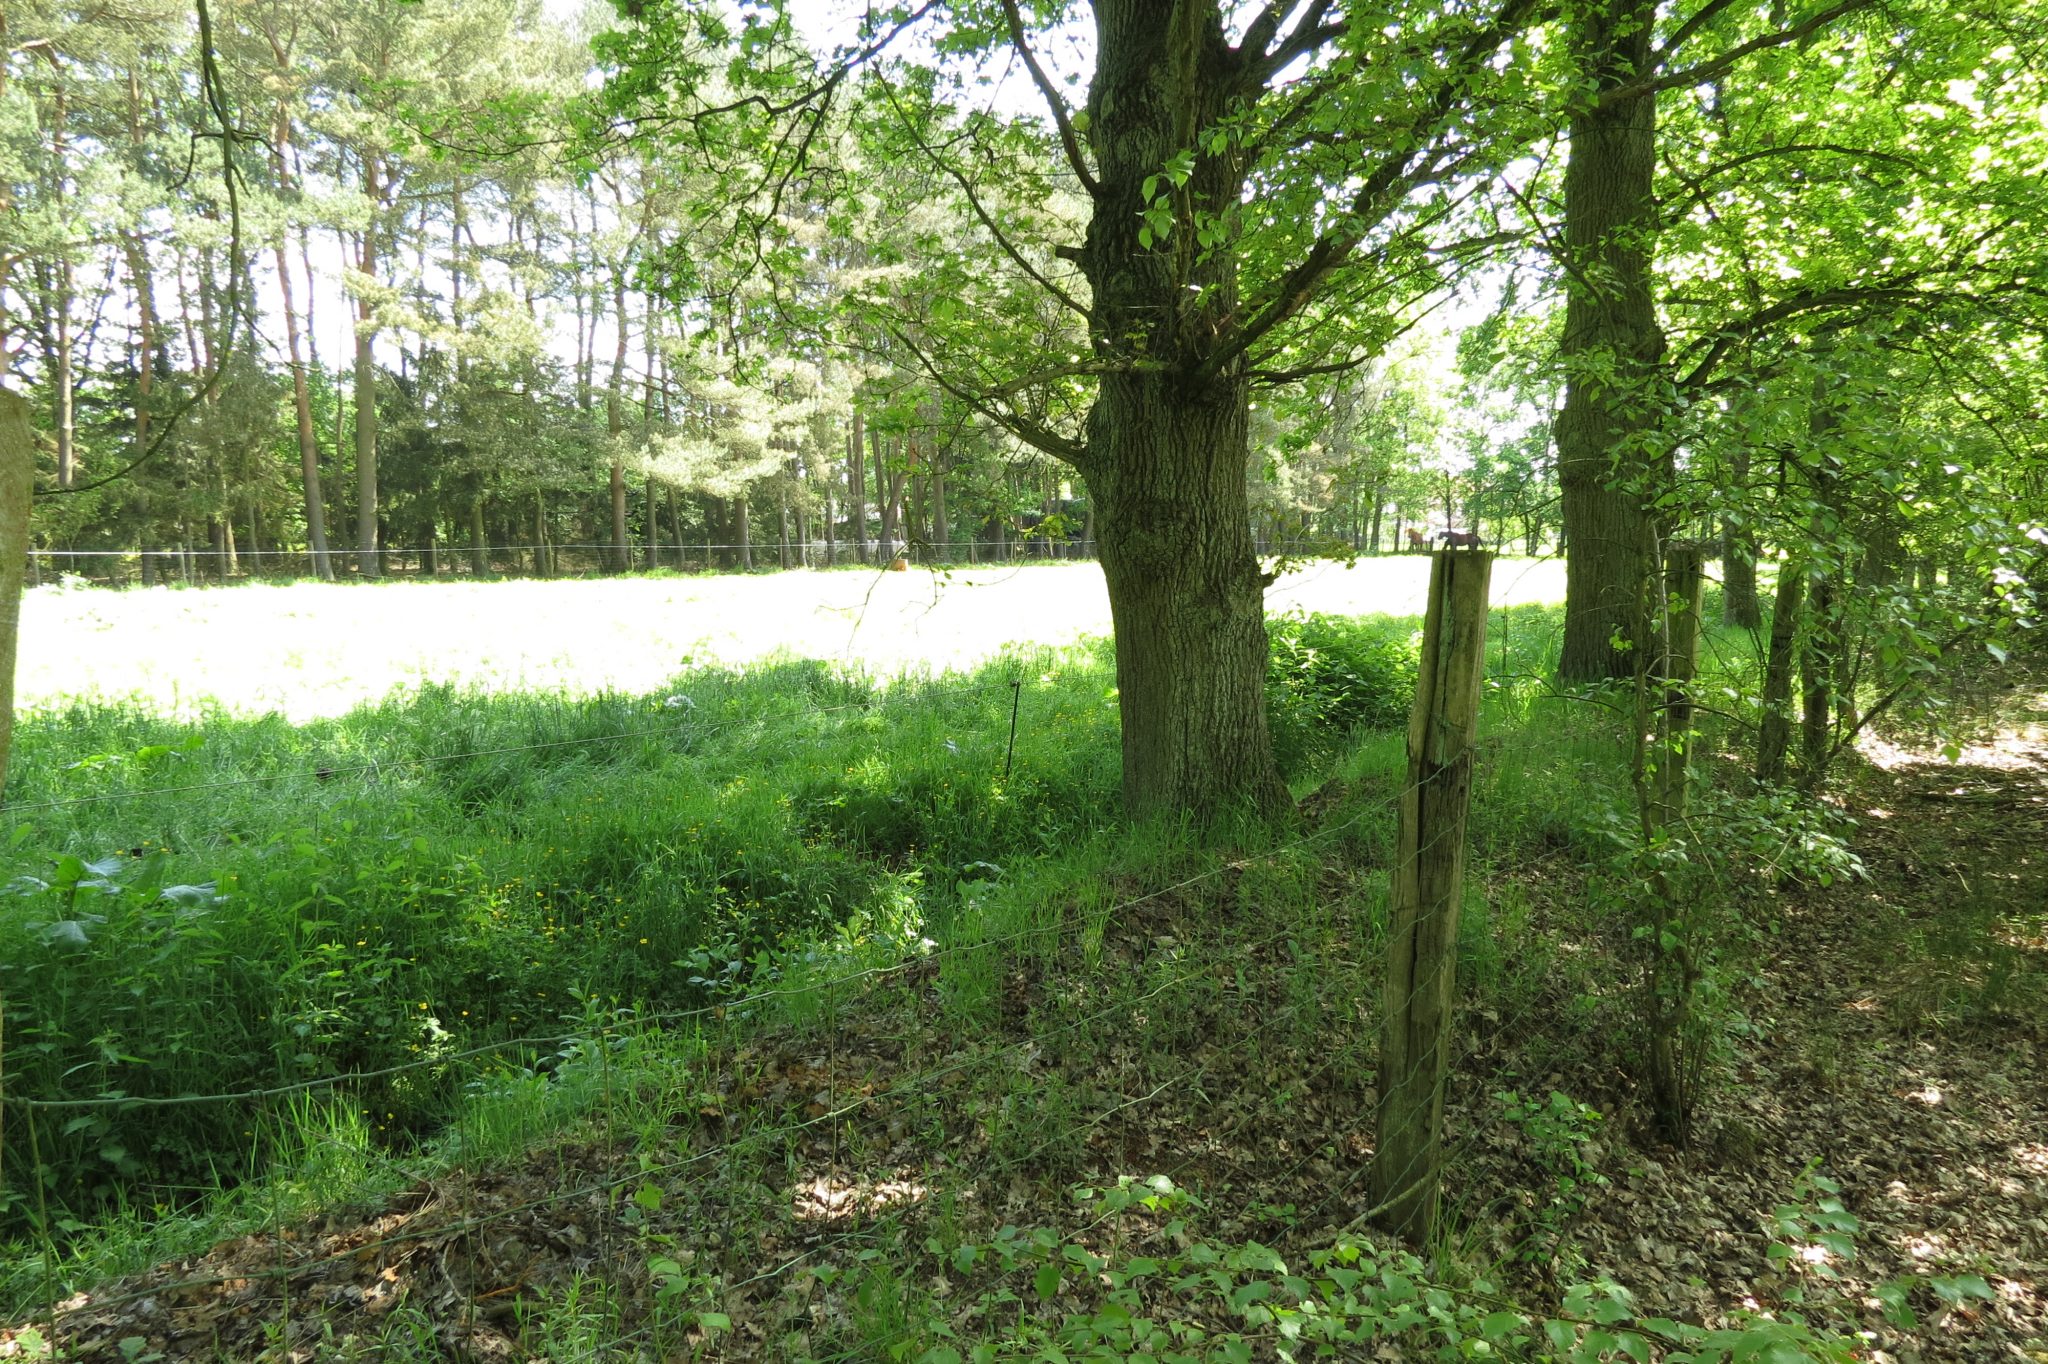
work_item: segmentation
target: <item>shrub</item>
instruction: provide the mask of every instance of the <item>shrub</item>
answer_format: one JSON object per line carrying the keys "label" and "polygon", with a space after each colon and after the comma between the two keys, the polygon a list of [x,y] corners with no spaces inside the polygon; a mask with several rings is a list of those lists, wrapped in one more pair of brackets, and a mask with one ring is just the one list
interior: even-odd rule
{"label": "shrub", "polygon": [[1342,753],[1350,736],[1360,728],[1397,728],[1407,719],[1418,670],[1418,643],[1411,625],[1380,619],[1354,620],[1315,614],[1290,614],[1268,623],[1271,646],[1266,702],[1276,758],[1289,778],[1304,775]]}

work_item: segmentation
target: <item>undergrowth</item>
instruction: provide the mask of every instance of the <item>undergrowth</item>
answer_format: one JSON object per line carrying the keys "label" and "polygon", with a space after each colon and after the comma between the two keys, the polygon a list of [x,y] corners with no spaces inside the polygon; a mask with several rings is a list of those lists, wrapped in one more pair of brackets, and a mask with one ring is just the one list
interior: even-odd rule
{"label": "undergrowth", "polygon": [[[44,1184],[10,1183],[13,1217],[53,1233],[0,1268],[0,1303],[15,1316],[85,1284],[202,1248],[222,1235],[490,1174],[545,1206],[527,1240],[573,1234],[613,1269],[527,1283],[492,1328],[544,1357],[724,1358],[743,1313],[770,1326],[758,1354],[793,1359],[1237,1358],[1395,1351],[1397,1357],[1842,1357],[1842,1340],[1788,1312],[1734,1334],[1641,1316],[1618,1284],[1572,1277],[1571,1223],[1601,1176],[1586,1157],[1606,1096],[1578,1092],[1629,1035],[1628,942],[1584,892],[1606,849],[1625,737],[1612,714],[1547,686],[1558,614],[1530,607],[1494,613],[1460,952],[1461,1074],[1482,1069],[1485,1088],[1449,1097],[1468,1129],[1520,1128],[1536,1195],[1485,1206],[1452,1188],[1447,1243],[1422,1256],[1308,1231],[1343,1223],[1363,1193],[1389,857],[1415,648],[1413,621],[1277,621],[1268,699],[1277,748],[1306,803],[1299,828],[1118,826],[1113,661],[1102,646],[1008,658],[973,675],[880,687],[811,664],[692,676],[657,696],[579,702],[427,692],[320,725],[218,720],[202,736],[125,711],[84,710],[28,727],[21,804],[102,794],[122,799],[28,811],[13,844],[18,883],[0,930],[34,948],[8,978],[11,1088],[127,1099],[412,1066],[390,1080],[147,1115],[116,1102],[43,1129]],[[338,1357],[444,1358],[426,1288],[379,1324],[342,1308],[289,1321],[281,1344]],[[319,1248],[274,1235],[280,1305],[292,1302],[292,1258]],[[1076,1183],[1090,1192],[1070,1214],[1033,1222]],[[456,1298],[497,1292],[442,1263]],[[547,1038],[464,1058],[470,1047],[520,1037]],[[248,784],[152,796],[148,787]]]}

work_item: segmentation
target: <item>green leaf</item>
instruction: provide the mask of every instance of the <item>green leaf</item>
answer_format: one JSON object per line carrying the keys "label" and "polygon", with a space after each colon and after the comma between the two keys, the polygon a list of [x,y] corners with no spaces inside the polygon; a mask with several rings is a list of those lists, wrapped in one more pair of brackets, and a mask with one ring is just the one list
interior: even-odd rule
{"label": "green leaf", "polygon": [[1975,1298],[1989,1300],[1996,1298],[1995,1292],[1983,1277],[1976,1275],[1930,1278],[1930,1285],[1942,1299],[1952,1305],[1959,1303],[1966,1298]]}
{"label": "green leaf", "polygon": [[1062,1272],[1060,1264],[1051,1260],[1040,1266],[1036,1273],[1034,1281],[1035,1288],[1041,1300],[1049,1302],[1057,1295],[1062,1279]]}

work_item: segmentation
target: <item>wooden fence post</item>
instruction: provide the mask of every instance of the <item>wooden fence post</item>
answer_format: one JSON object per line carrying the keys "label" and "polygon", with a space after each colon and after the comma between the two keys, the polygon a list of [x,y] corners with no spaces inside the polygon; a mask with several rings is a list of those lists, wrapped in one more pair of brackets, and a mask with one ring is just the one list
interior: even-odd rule
{"label": "wooden fence post", "polygon": [[1407,780],[1400,795],[1398,843],[1391,890],[1386,982],[1378,1079],[1377,1141],[1370,1190],[1375,1222],[1419,1244],[1433,1233],[1439,1201],[1443,1081],[1447,1068],[1468,810],[1484,656],[1492,552],[1458,549],[1434,553],[1417,688],[1410,716]]}

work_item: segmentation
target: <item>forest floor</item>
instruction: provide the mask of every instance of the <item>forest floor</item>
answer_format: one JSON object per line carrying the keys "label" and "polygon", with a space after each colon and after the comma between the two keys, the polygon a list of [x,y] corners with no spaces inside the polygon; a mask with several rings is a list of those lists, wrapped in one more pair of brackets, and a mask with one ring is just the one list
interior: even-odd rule
{"label": "forest floor", "polygon": [[[1110,1257],[1260,1242],[1297,1265],[1355,1220],[1371,1155],[1371,951],[1354,912],[1377,851],[1346,839],[1337,814],[1376,793],[1354,789],[1310,802],[1311,845],[1291,861],[1246,860],[1164,890],[1118,885],[1123,900],[1055,953],[990,956],[979,1012],[962,1019],[959,982],[932,961],[877,975],[818,1017],[740,1033],[682,1086],[643,1075],[606,1117],[509,1160],[442,1169],[379,1205],[256,1232],[57,1304],[55,1334],[66,1359],[957,1359],[946,1342],[1003,1337],[1031,1320],[1100,1307],[1088,1276],[1005,1277],[994,1250],[1036,1227]],[[1643,1312],[1711,1325],[1803,1295],[1810,1320],[1866,1334],[1859,1358],[2048,1363],[2048,694],[2027,694],[1954,763],[1916,747],[1875,744],[1840,787],[1868,878],[1782,890],[1756,975],[1739,986],[1745,1017],[1685,1150],[1658,1143],[1600,1031],[1616,1019],[1584,1008],[1587,959],[1626,948],[1583,936],[1582,875],[1563,852],[1515,870],[1540,962],[1508,988],[1472,983],[1449,1096],[1451,1235],[1435,1264],[1444,1284],[1552,1311],[1565,1284],[1607,1276],[1633,1290]],[[1109,1217],[1071,1189],[1153,1174],[1200,1195],[1171,1226],[1162,1212]],[[1821,1235],[1809,1171],[1838,1187],[1855,1253]],[[1163,1318],[1228,1326],[1219,1304],[1146,1290],[1146,1306]],[[1548,1119],[1503,1105],[1505,1091],[1569,1093]],[[27,1357],[47,1327],[0,1331],[0,1357]]]}
{"label": "forest floor", "polygon": [[[1109,609],[1100,567],[1093,563],[1034,563],[1019,566],[881,573],[856,569],[689,576],[667,573],[602,579],[269,584],[121,590],[44,586],[24,598],[18,703],[25,711],[91,701],[130,703],[160,713],[280,713],[294,721],[331,717],[429,682],[500,691],[645,693],[695,666],[748,664],[771,655],[831,660],[882,675],[973,666],[1009,647],[1061,644],[1109,633]],[[1267,592],[1269,610],[1419,616],[1428,581],[1429,556],[1403,555],[1341,563],[1312,561],[1278,579]],[[1563,564],[1555,560],[1502,560],[1493,571],[1497,605],[1562,600]]]}

